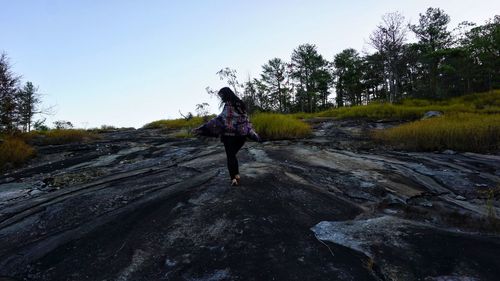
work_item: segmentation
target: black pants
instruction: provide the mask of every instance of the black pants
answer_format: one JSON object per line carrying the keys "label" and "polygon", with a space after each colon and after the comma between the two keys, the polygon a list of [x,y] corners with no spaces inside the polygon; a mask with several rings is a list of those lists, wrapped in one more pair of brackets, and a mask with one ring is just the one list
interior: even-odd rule
{"label": "black pants", "polygon": [[238,161],[236,157],[237,152],[239,151],[246,141],[246,137],[238,136],[221,136],[221,140],[224,144],[225,149],[227,157],[227,164],[229,172],[231,179],[234,179],[235,175],[239,174]]}

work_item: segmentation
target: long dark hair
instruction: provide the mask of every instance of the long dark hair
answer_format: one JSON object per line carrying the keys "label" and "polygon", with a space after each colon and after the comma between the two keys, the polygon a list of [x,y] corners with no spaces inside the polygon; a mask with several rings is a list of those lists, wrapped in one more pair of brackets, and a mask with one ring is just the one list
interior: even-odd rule
{"label": "long dark hair", "polygon": [[221,99],[221,107],[225,104],[229,103],[231,105],[235,108],[238,113],[243,113],[243,114],[247,112],[247,109],[245,103],[228,87],[224,87],[219,90],[218,94]]}

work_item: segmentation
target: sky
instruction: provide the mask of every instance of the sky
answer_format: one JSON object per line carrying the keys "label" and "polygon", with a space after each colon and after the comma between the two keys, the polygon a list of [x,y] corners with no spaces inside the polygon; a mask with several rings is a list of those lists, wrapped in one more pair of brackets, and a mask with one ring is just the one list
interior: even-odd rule
{"label": "sky", "polygon": [[259,76],[263,65],[275,56],[289,62],[293,50],[302,43],[315,44],[320,54],[331,61],[336,54],[347,48],[353,48],[359,51],[369,51],[368,39],[385,13],[399,11],[410,23],[417,23],[419,15],[429,7],[440,7],[451,17],[450,30],[464,20],[480,24],[500,13],[499,1],[487,0],[464,1],[392,0],[365,1],[357,0],[308,0],[266,0],[239,1],[233,0],[142,0],[0,0],[0,52],[5,52],[10,59],[13,71],[22,76],[22,82],[30,81],[39,87],[43,102],[42,107],[54,106],[54,115],[45,116],[47,125],[52,126],[55,120],[68,120],[77,128],[91,128],[103,125],[138,128],[151,121],[181,117],[180,113],[195,112],[196,105],[205,102],[210,104],[210,112],[215,113],[219,111],[217,98],[206,94],[206,86],[216,89],[226,86],[215,73],[226,66],[235,69],[241,82]]}

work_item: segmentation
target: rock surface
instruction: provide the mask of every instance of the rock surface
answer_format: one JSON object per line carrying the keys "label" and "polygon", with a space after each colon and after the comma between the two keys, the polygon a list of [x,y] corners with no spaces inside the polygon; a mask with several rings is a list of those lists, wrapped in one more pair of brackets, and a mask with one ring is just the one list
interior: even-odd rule
{"label": "rock surface", "polygon": [[242,186],[230,188],[225,163],[224,147],[217,140],[175,139],[158,130],[126,130],[104,133],[100,140],[88,143],[38,147],[38,157],[22,169],[14,170],[0,176],[0,280],[98,280],[497,280],[500,275],[499,196],[500,156],[469,153],[413,153],[387,150],[372,143],[368,136],[370,130],[383,128],[394,124],[353,121],[314,120],[314,137],[302,140],[268,142],[260,144],[249,141],[239,153]]}

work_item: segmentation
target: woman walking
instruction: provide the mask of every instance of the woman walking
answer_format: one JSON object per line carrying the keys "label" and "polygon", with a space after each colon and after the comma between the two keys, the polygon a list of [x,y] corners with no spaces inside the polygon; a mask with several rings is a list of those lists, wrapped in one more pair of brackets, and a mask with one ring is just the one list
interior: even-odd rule
{"label": "woman walking", "polygon": [[242,100],[236,96],[234,92],[229,87],[225,87],[219,90],[218,95],[221,100],[221,106],[224,105],[222,112],[216,117],[194,130],[195,135],[218,137],[219,135],[224,144],[227,160],[227,164],[232,186],[240,185],[240,178],[238,162],[236,155],[244,144],[247,137],[256,141],[261,141],[258,135],[253,129],[248,117],[246,106]]}

